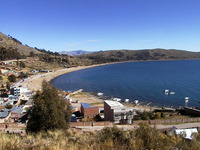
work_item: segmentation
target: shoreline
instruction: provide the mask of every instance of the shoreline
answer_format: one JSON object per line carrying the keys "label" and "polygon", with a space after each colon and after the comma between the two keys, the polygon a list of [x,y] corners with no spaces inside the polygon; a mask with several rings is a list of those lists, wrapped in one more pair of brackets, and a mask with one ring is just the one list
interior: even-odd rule
{"label": "shoreline", "polygon": [[[69,68],[56,70],[52,72],[45,73],[41,73],[36,75],[32,75],[32,76],[25,80],[21,83],[20,84],[21,86],[26,87],[29,89],[33,91],[41,90],[42,81],[45,80],[49,82],[50,82],[62,75],[73,72],[85,69],[96,67],[107,65],[117,64],[120,63],[137,62],[141,62],[158,61],[179,61],[177,60],[145,60],[137,61],[139,60],[134,61],[135,60],[131,61],[115,62],[109,63],[97,64],[86,66],[81,66]],[[182,59],[185,60],[197,60],[195,59]]]}
{"label": "shoreline", "polygon": [[[114,62],[110,63],[98,64],[86,66],[81,66],[69,68],[59,69],[51,72],[45,73],[40,73],[36,75],[34,75],[23,81],[20,85],[29,89],[33,91],[34,92],[38,90],[41,90],[41,86],[44,79],[45,80],[50,83],[57,78],[65,74],[73,72],[90,68],[103,66],[108,65],[112,65],[117,64],[133,62],[146,62],[144,61],[126,61],[124,62]],[[152,104],[147,106],[160,108],[163,107],[171,107],[169,106],[153,104],[149,103]],[[174,61],[174,60],[147,60],[147,62],[152,61]],[[178,106],[173,106],[173,108],[178,108]],[[146,105],[144,104],[140,104],[144,106]],[[89,93],[91,92],[86,92]]]}
{"label": "shoreline", "polygon": [[35,75],[30,76],[30,77],[19,84],[21,86],[26,87],[31,90],[34,91],[36,91],[41,90],[41,86],[44,79],[45,80],[49,82],[50,82],[62,75],[73,72],[85,69],[101,66],[112,64],[115,64],[113,63],[106,63],[104,64],[98,64],[87,66],[81,66],[69,68],[56,70],[52,72],[44,73],[42,73]]}

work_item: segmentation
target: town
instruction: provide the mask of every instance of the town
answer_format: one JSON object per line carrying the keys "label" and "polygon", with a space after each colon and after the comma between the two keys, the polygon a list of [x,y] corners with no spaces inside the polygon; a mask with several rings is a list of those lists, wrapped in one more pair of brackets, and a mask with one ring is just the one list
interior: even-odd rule
{"label": "town", "polygon": [[[180,109],[168,108],[155,108],[138,104],[138,100],[131,103],[127,99],[122,102],[119,98],[107,99],[103,98],[103,93],[92,94],[83,92],[81,89],[76,91],[70,92],[64,91],[64,98],[67,102],[71,103],[72,111],[70,126],[74,130],[84,132],[98,131],[106,127],[113,127],[114,125],[125,130],[137,128],[141,122],[150,124],[152,127],[156,125],[157,129],[167,132],[174,130],[178,134],[182,133],[182,131],[189,134],[184,137],[190,139],[193,132],[199,132],[200,123],[193,123],[200,121],[200,111],[194,108],[184,107]],[[34,104],[33,97],[36,91],[31,88],[31,84],[35,76],[50,80],[49,74],[56,73],[57,76],[59,72],[52,70],[37,70],[33,69],[23,73],[23,67],[18,64],[30,63],[34,63],[34,60],[28,60],[24,60],[2,61],[0,67],[1,84],[0,111],[0,131],[7,133],[15,133],[26,134],[25,129],[29,118],[28,113]],[[187,114],[186,116],[180,114]],[[50,77],[55,77],[54,75]]]}

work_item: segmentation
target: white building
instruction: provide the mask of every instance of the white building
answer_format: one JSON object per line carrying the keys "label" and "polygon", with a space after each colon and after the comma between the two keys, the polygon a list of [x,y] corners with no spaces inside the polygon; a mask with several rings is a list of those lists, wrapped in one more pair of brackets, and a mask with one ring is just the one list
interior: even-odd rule
{"label": "white building", "polygon": [[124,106],[124,105],[119,102],[110,100],[105,100],[104,103],[104,116],[106,121],[111,121],[115,123],[130,124],[132,124],[132,121],[134,114],[133,108],[128,108]]}

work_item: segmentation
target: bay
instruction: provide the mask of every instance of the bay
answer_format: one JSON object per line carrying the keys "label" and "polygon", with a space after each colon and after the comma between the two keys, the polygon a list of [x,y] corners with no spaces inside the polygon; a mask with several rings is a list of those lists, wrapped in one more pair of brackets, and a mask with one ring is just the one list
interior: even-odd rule
{"label": "bay", "polygon": [[[67,91],[73,91],[78,89],[82,89],[86,92],[100,92],[104,93],[104,96],[117,97],[123,99],[129,98],[131,102],[137,99],[144,104],[150,103],[151,101],[151,106],[171,106],[175,107],[184,106],[185,102],[184,98],[189,96],[188,106],[193,106],[200,107],[200,60],[177,60],[175,61],[154,61],[132,62],[119,63],[96,67],[78,71],[70,73],[60,76],[52,81],[52,85],[60,89]],[[176,93],[173,95],[167,95],[162,92],[167,89]]]}

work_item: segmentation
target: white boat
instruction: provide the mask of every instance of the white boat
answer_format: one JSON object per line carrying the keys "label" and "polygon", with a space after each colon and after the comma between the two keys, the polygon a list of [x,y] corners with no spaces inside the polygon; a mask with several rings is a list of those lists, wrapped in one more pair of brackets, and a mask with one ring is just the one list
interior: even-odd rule
{"label": "white boat", "polygon": [[169,93],[169,91],[170,90],[166,89],[162,92],[167,93]]}
{"label": "white boat", "polygon": [[185,100],[189,100],[189,97],[185,97]]}
{"label": "white boat", "polygon": [[128,103],[129,101],[129,99],[125,99],[124,102]]}
{"label": "white boat", "polygon": [[173,95],[175,94],[175,92],[171,92],[168,94]]}
{"label": "white boat", "polygon": [[98,96],[102,96],[103,94],[104,93],[99,93],[101,92],[97,93]]}
{"label": "white boat", "polygon": [[139,101],[140,100],[134,100],[134,104],[137,105]]}
{"label": "white boat", "polygon": [[113,102],[114,101],[120,102],[122,100],[119,98],[112,98]]}
{"label": "white boat", "polygon": [[116,101],[119,102],[122,100],[119,98],[117,98]]}
{"label": "white boat", "polygon": [[189,97],[185,97],[184,101],[185,99],[185,104],[187,107],[187,105],[189,101]]}

